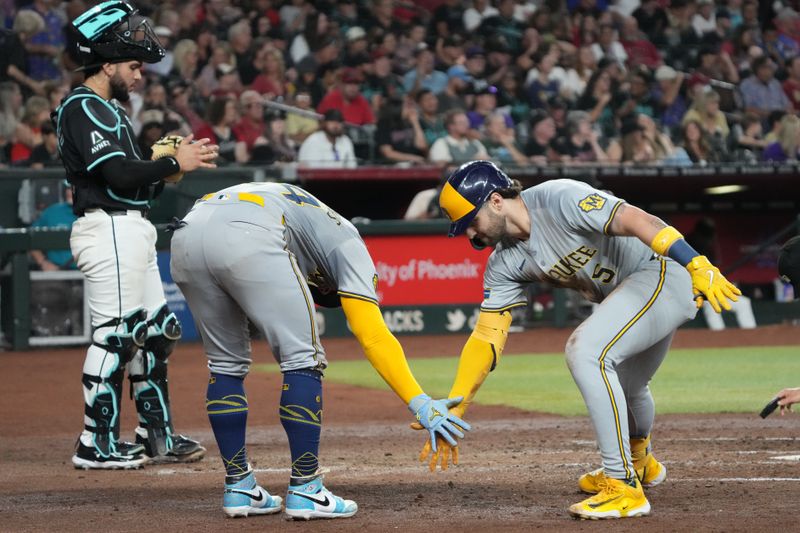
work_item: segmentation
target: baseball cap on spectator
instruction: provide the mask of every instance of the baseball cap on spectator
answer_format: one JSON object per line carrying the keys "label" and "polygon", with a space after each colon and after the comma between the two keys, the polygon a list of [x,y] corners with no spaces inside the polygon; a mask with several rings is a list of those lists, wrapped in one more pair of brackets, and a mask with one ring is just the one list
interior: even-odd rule
{"label": "baseball cap on spectator", "polygon": [[547,107],[551,109],[567,109],[569,106],[566,100],[562,97],[558,95],[553,95],[548,99],[547,103]]}
{"label": "baseball cap on spectator", "polygon": [[498,90],[496,86],[490,85],[484,83],[484,84],[477,85],[473,87],[473,92],[476,96],[485,95],[493,95],[497,96]]}
{"label": "baseball cap on spectator", "polygon": [[655,73],[655,77],[656,81],[673,80],[677,77],[677,71],[670,66],[666,65],[662,65],[657,69]]}
{"label": "baseball cap on spectator", "polygon": [[246,90],[240,95],[239,102],[242,107],[246,107],[252,104],[263,104],[264,100],[262,96],[258,91],[252,90]]}
{"label": "baseball cap on spectator", "polygon": [[342,83],[349,84],[358,84],[363,81],[363,77],[359,70],[349,67],[342,70],[341,79]]}
{"label": "baseball cap on spectator", "polygon": [[156,36],[160,38],[163,37],[170,38],[174,35],[172,31],[169,27],[163,26],[156,26],[153,30]]}
{"label": "baseball cap on spectator", "polygon": [[226,63],[220,63],[216,69],[216,73],[217,77],[225,75],[230,74],[236,71],[236,67],[230,64]]}
{"label": "baseball cap on spectator", "polygon": [[295,65],[295,68],[298,74],[302,75],[303,74],[316,72],[318,68],[318,64],[317,61],[312,54],[308,54]]}
{"label": "baseball cap on spectator", "polygon": [[505,36],[501,35],[493,35],[487,39],[486,44],[486,50],[489,52],[505,53],[510,54],[512,50]]}
{"label": "baseball cap on spectator", "polygon": [[384,48],[380,47],[378,47],[371,52],[370,56],[373,62],[384,57],[390,57],[388,53]]}
{"label": "baseball cap on spectator", "polygon": [[371,63],[371,57],[366,52],[362,52],[357,54],[351,55],[345,58],[344,64],[348,67],[357,67],[365,63]]}
{"label": "baseball cap on spectator", "polygon": [[443,42],[443,46],[454,47],[459,47],[464,45],[464,39],[461,35],[457,34],[452,34],[445,38]]}
{"label": "baseball cap on spectator", "polygon": [[327,121],[331,121],[342,122],[344,121],[342,113],[339,109],[327,109],[324,114],[323,120]]}
{"label": "baseball cap on spectator", "polygon": [[691,92],[697,85],[708,85],[710,81],[709,77],[699,72],[694,72],[689,78],[686,83]]}
{"label": "baseball cap on spectator", "polygon": [[731,14],[729,10],[727,8],[723,7],[719,7],[716,12],[716,18],[718,19],[723,18],[732,19]]}
{"label": "baseball cap on spectator", "polygon": [[462,80],[467,83],[471,83],[475,80],[468,72],[466,68],[462,65],[452,65],[447,71],[448,78],[458,78]]}
{"label": "baseball cap on spectator", "polygon": [[429,49],[429,48],[428,44],[424,42],[419,42],[416,46],[414,50],[414,54],[415,56],[424,51]]}
{"label": "baseball cap on spectator", "polygon": [[142,124],[142,128],[145,129],[150,126],[155,125],[161,126],[164,121],[164,114],[162,110],[156,109],[149,109],[141,112],[138,117],[139,122]]}
{"label": "baseball cap on spectator", "polygon": [[481,57],[485,57],[485,52],[483,48],[479,46],[471,46],[466,51],[466,55],[467,59],[480,56]]}
{"label": "baseball cap on spectator", "polygon": [[347,41],[351,42],[366,38],[367,35],[365,30],[359,26],[353,26],[347,30],[345,36]]}

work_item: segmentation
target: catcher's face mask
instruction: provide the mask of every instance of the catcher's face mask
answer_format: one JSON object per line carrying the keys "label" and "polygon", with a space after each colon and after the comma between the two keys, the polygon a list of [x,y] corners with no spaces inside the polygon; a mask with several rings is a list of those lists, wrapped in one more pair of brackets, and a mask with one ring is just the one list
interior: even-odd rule
{"label": "catcher's face mask", "polygon": [[83,64],[78,70],[83,70],[104,64],[136,60],[145,63],[156,63],[165,56],[165,51],[154,32],[149,22],[143,17],[137,16],[137,10],[127,2],[113,0],[108,1],[88,10],[78,17],[72,24],[79,36],[78,51]]}

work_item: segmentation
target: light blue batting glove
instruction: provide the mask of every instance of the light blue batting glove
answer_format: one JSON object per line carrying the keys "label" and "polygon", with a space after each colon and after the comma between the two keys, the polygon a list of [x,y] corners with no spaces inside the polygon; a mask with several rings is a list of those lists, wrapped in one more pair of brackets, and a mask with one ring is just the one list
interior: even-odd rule
{"label": "light blue batting glove", "polygon": [[421,394],[411,399],[408,405],[409,410],[413,413],[417,421],[429,432],[432,450],[437,451],[436,438],[437,434],[443,438],[452,446],[458,446],[454,435],[462,439],[465,435],[461,430],[467,431],[471,430],[471,425],[460,418],[450,413],[449,409],[459,404],[463,400],[462,396],[447,399],[433,400],[428,394]]}

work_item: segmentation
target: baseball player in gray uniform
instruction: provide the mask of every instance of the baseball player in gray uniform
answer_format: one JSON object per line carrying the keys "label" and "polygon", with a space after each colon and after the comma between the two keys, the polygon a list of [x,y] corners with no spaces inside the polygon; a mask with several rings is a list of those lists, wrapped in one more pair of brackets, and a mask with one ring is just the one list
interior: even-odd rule
{"label": "baseball player in gray uniform", "polygon": [[[666,478],[666,469],[651,454],[650,437],[654,416],[654,402],[647,385],[665,357],[676,328],[693,317],[705,298],[719,312],[740,294],[705,257],[698,255],[672,226],[610,194],[573,180],[552,180],[526,190],[490,162],[480,161],[464,164],[450,176],[440,195],[440,204],[451,221],[450,236],[466,233],[475,248],[494,247],[484,275],[484,301],[474,330],[463,350],[451,396],[460,390],[465,400],[450,411],[461,417],[488,373],[495,367],[501,355],[511,320],[509,308],[525,305],[525,285],[533,280],[575,290],[598,305],[596,311],[571,334],[565,349],[567,365],[584,398],[595,431],[602,459],[602,468],[580,476],[579,488],[594,495],[570,507],[569,512],[577,518],[617,518],[649,514],[650,506],[641,486],[655,486]],[[440,445],[430,461],[433,469],[439,460],[445,467],[452,452],[455,463],[458,455],[446,445]],[[430,453],[427,442],[422,457]]]}
{"label": "baseball player in gray uniform", "polygon": [[284,512],[295,519],[351,517],[357,510],[357,503],[335,496],[323,486],[318,456],[322,415],[322,373],[328,364],[315,321],[315,302],[330,307],[341,306],[369,361],[430,433],[431,445],[436,446],[437,436],[454,447],[469,425],[447,411],[463,399],[433,400],[423,392],[410,371],[399,343],[387,328],[377,303],[377,271],[355,227],[308,192],[294,185],[270,183],[240,184],[206,196],[196,203],[172,238],[171,270],[173,278],[185,296],[203,340],[211,374],[207,394],[207,411],[227,473],[223,495],[223,510],[229,517],[280,512],[282,499],[258,486],[244,448],[248,405],[243,383],[252,362],[248,318],[265,336],[284,375],[279,414],[288,437],[291,454],[291,475]]}

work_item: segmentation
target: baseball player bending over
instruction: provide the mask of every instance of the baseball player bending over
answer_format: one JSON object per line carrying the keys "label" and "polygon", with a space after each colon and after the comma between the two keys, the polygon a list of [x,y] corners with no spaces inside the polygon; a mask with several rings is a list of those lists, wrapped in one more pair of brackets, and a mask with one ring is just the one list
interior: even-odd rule
{"label": "baseball player bending over", "polygon": [[[463,165],[449,177],[440,195],[440,205],[451,221],[450,237],[466,233],[474,248],[496,247],[488,261],[484,279],[484,298],[477,323],[463,350],[451,394],[466,398],[450,412],[462,417],[484,379],[499,361],[511,320],[510,308],[525,305],[525,285],[535,280],[576,290],[598,305],[594,313],[573,332],[565,348],[567,364],[581,392],[594,427],[602,459],[602,468],[581,476],[578,483],[581,490],[594,495],[569,507],[569,513],[578,518],[619,518],[649,514],[650,506],[642,488],[663,483],[667,470],[651,454],[650,436],[654,417],[654,402],[647,385],[666,355],[676,328],[693,317],[705,298],[718,313],[740,294],[704,256],[699,256],[673,227],[616,197],[574,180],[553,180],[525,190],[491,162],[479,161]],[[442,441],[430,461],[433,470],[439,460],[446,468],[452,452],[454,464],[459,456]],[[421,456],[422,460],[431,451],[427,442]]]}
{"label": "baseball player bending over", "polygon": [[408,367],[401,345],[386,327],[378,305],[376,291],[378,276],[366,247],[353,225],[309,193],[293,185],[270,183],[240,184],[202,197],[185,217],[183,227],[176,230],[172,240],[171,272],[194,316],[209,361],[210,377],[207,392],[207,411],[226,471],[222,510],[229,516],[279,513],[283,498],[271,495],[257,484],[246,454],[245,439],[248,404],[243,383],[252,362],[248,318],[264,335],[284,376],[278,415],[289,439],[291,471],[285,506],[286,515],[301,519],[350,517],[358,510],[355,502],[337,497],[324,487],[318,459],[322,418],[322,378],[327,362],[315,321],[315,303],[331,307],[342,307],[350,326],[371,364],[414,414],[421,425],[429,431],[431,445],[436,447],[436,435],[452,447],[470,426],[447,411],[462,399],[434,400],[423,392]]}
{"label": "baseball player bending over", "polygon": [[[200,460],[206,451],[198,442],[174,432],[167,385],[167,360],[181,334],[180,324],[167,306],[156,261],[156,230],[146,217],[151,200],[163,190],[163,178],[201,167],[211,167],[217,152],[207,139],[181,145],[174,156],[155,161],[142,161],[127,112],[116,101],[125,102],[141,75],[142,64],[158,62],[165,54],[147,21],[135,19],[135,10],[126,2],[108,1],[86,11],[73,22],[86,81],[67,95],[52,117],[57,130],[59,152],[74,194],[73,210],[79,218],[73,223],[70,242],[73,257],[86,278],[86,289],[92,317],[93,337],[84,363],[82,380],[85,403],[85,425],[72,460],[75,468],[96,469],[137,468],[150,459],[162,462],[183,462]],[[139,419],[135,444],[118,441],[123,371],[127,366]]]}

